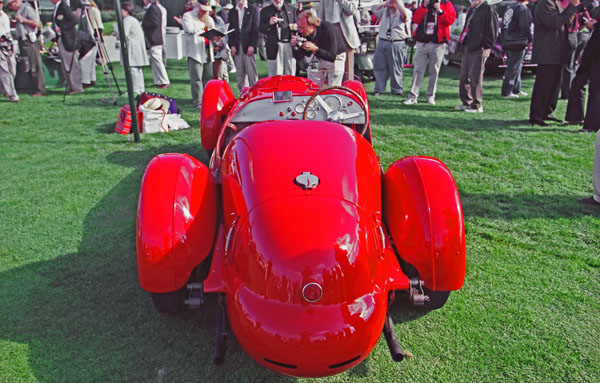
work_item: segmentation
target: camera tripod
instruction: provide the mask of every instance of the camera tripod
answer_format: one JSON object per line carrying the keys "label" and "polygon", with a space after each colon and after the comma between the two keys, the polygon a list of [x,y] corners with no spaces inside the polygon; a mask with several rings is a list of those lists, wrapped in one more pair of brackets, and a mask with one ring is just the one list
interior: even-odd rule
{"label": "camera tripod", "polygon": [[[113,66],[110,59],[100,31],[95,19],[92,19],[90,0],[81,0],[82,9],[82,13],[80,16],[79,30],[81,30],[84,16],[87,23],[89,33],[90,33],[94,41],[94,45],[96,46],[98,58],[107,82],[111,96],[112,104],[116,106],[117,102],[114,93],[109,73],[111,74],[119,95],[125,94],[120,89],[118,82],[114,73]],[[71,62],[67,76],[69,79],[71,74],[75,55],[72,55]],[[100,101],[106,102],[104,99]],[[65,91],[65,98],[66,96],[66,89]]]}

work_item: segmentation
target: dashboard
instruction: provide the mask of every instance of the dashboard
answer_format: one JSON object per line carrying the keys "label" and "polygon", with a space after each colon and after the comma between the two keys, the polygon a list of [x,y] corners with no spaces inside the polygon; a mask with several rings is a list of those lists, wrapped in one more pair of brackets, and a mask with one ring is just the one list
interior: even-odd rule
{"label": "dashboard", "polygon": [[272,93],[271,97],[258,98],[249,102],[239,109],[231,119],[231,123],[246,123],[262,121],[297,119],[303,119],[304,114],[306,120],[330,121],[345,124],[364,124],[366,120],[365,110],[351,96],[336,92],[319,94],[307,105],[312,95],[298,94],[294,95],[291,91],[277,91]]}

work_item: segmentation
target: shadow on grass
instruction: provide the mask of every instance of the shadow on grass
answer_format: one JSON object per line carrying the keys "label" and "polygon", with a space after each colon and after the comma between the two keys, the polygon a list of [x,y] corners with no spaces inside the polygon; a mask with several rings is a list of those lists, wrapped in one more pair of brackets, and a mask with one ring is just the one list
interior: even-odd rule
{"label": "shadow on grass", "polygon": [[[195,319],[188,316],[169,316],[156,313],[149,295],[140,288],[137,279],[135,244],[135,218],[140,181],[146,165],[154,155],[164,152],[188,152],[205,162],[209,159],[203,150],[189,146],[170,146],[152,150],[118,152],[108,155],[109,162],[132,168],[132,172],[124,178],[89,211],[83,225],[81,242],[76,253],[65,254],[57,258],[26,265],[0,273],[0,338],[20,345],[4,345],[2,349],[24,354],[36,381],[51,383],[58,382],[189,382],[193,381],[210,382],[226,381],[232,378],[239,382],[290,382],[294,379],[277,374],[256,364],[240,347],[232,335],[228,335],[225,366],[213,365],[216,298],[209,295],[204,306]],[[10,355],[3,361],[11,363]]]}
{"label": "shadow on grass", "polygon": [[600,209],[594,206],[584,205],[577,202],[577,199],[586,196],[560,195],[545,195],[523,194],[511,195],[467,193],[461,192],[460,195],[465,217],[481,217],[495,219],[515,220],[516,219],[540,219],[573,218],[588,215],[600,217]]}

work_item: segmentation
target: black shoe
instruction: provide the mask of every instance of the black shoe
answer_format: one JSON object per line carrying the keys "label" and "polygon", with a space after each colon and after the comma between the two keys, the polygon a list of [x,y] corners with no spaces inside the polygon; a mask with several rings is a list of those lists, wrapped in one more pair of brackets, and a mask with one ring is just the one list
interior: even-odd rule
{"label": "black shoe", "polygon": [[539,125],[537,126],[545,127],[549,125],[543,121],[540,121],[531,119],[529,120],[530,124],[535,125]]}
{"label": "black shoe", "polygon": [[585,198],[581,198],[577,200],[580,203],[588,205],[600,206],[600,202],[597,201],[593,198],[595,197],[589,197]]}
{"label": "black shoe", "polygon": [[563,121],[554,117],[553,115],[549,115],[544,118],[544,121],[552,121],[562,123]]}
{"label": "black shoe", "polygon": [[591,133],[596,132],[595,130],[591,130],[582,128],[582,129],[576,131],[576,132],[581,133],[586,133],[590,132]]}

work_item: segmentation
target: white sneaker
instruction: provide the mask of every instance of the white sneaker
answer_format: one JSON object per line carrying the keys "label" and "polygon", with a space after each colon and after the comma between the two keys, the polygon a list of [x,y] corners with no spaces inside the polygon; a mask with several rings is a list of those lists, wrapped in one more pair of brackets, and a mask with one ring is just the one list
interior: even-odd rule
{"label": "white sneaker", "polygon": [[472,113],[483,113],[483,109],[481,105],[480,107],[476,108],[474,108],[470,107],[464,110],[465,112]]}
{"label": "white sneaker", "polygon": [[432,105],[436,105],[434,97],[427,97],[427,103],[431,104]]}
{"label": "white sneaker", "polygon": [[520,96],[527,96],[528,94],[528,93],[521,91],[519,91],[518,94]]}
{"label": "white sneaker", "polygon": [[457,106],[455,106],[456,111],[457,110],[466,110],[470,108],[470,106],[469,105],[461,104]]}
{"label": "white sneaker", "polygon": [[509,98],[519,98],[519,95],[517,94],[512,93],[506,96],[502,96],[504,97]]}
{"label": "white sneaker", "polygon": [[408,105],[413,105],[418,103],[417,100],[418,99],[408,98],[407,100],[403,101],[403,104]]}

